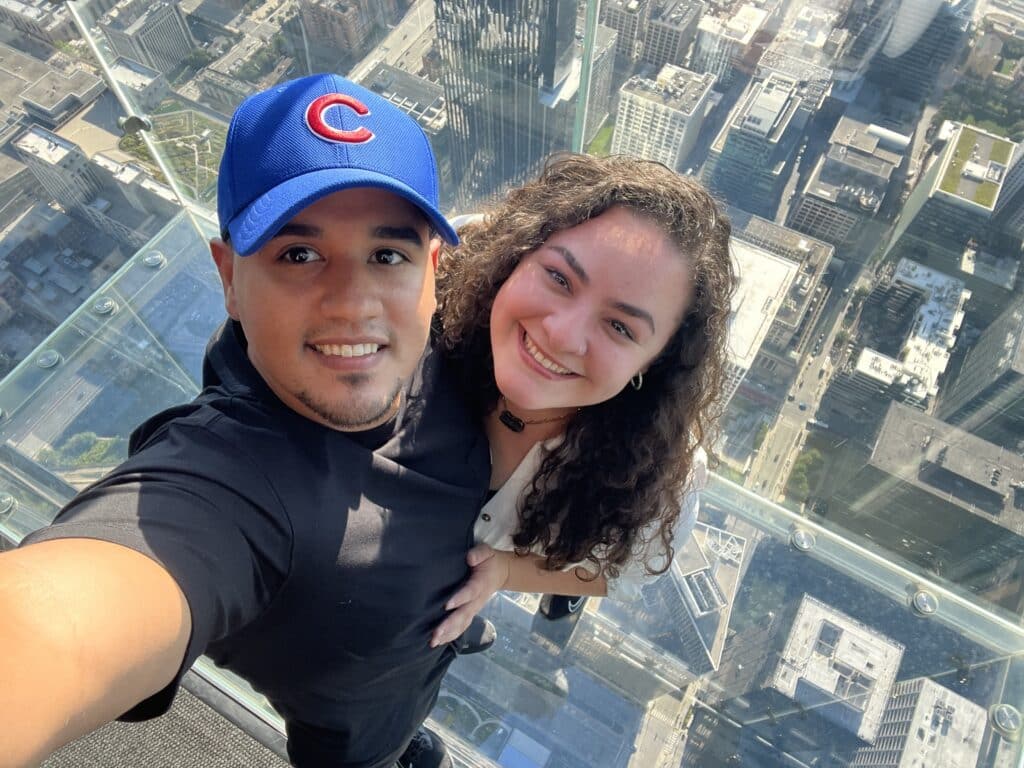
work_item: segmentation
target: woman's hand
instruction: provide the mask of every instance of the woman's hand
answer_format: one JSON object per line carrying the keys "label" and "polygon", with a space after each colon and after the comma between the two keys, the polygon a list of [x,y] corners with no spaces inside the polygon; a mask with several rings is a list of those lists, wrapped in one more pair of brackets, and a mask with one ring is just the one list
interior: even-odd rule
{"label": "woman's hand", "polygon": [[450,598],[445,607],[450,612],[441,624],[435,629],[429,646],[435,647],[454,640],[466,630],[473,618],[494,593],[504,588],[508,581],[513,553],[495,550],[484,543],[472,548],[467,554],[467,562],[472,572],[464,585]]}

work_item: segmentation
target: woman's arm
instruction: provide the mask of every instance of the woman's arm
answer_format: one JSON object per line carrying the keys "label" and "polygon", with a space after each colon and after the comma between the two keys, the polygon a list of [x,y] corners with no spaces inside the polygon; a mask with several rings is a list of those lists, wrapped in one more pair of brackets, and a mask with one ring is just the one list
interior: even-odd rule
{"label": "woman's arm", "polygon": [[449,614],[435,630],[431,642],[432,647],[452,641],[464,632],[473,618],[494,593],[500,590],[579,596],[604,596],[607,592],[607,581],[602,575],[591,579],[587,572],[578,567],[567,571],[548,570],[543,567],[546,558],[533,554],[519,556],[512,552],[495,550],[481,543],[467,553],[467,562],[472,570],[471,576],[446,604]]}

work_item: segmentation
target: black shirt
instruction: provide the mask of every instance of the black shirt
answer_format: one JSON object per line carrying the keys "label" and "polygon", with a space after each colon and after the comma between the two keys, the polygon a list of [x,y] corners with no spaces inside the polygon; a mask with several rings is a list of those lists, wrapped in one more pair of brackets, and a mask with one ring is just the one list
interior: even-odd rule
{"label": "black shirt", "polygon": [[[367,768],[390,764],[431,708],[451,652],[445,647],[429,649],[430,632],[444,617],[444,603],[468,575],[465,560],[474,521],[489,481],[489,458],[485,436],[458,399],[439,355],[427,353],[406,392],[394,423],[356,438],[299,416],[276,398],[249,362],[241,329],[231,320],[211,341],[204,364],[204,390],[192,403],[167,410],[142,424],[132,435],[129,460],[72,500],[49,528],[27,537],[26,543],[66,537],[100,538],[127,546],[157,560],[173,575],[189,602],[193,629],[180,675],[202,653],[245,678],[272,703],[289,724],[290,740],[330,740],[331,765]],[[178,681],[128,714],[133,720],[160,714],[168,708]],[[298,745],[300,754],[317,753],[316,745]]]}

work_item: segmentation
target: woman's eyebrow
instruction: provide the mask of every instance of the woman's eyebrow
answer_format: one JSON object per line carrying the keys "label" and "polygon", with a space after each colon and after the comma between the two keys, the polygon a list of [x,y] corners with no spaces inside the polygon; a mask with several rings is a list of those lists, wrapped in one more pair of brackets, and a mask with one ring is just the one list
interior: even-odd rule
{"label": "woman's eyebrow", "polygon": [[626,314],[645,321],[650,328],[652,334],[656,333],[653,317],[646,311],[633,305],[622,302],[614,302],[612,306]]}
{"label": "woman's eyebrow", "polygon": [[559,245],[550,245],[549,247],[559,253],[573,272],[577,275],[581,282],[585,284],[589,284],[589,277],[582,266],[569,249]]}
{"label": "woman's eyebrow", "polygon": [[[585,285],[590,283],[589,277],[583,267],[575,257],[570,250],[560,245],[548,245],[551,249],[559,253],[570,268]],[[630,316],[645,321],[650,328],[652,334],[656,332],[654,321],[650,313],[636,306],[623,302],[612,302],[611,306]]]}

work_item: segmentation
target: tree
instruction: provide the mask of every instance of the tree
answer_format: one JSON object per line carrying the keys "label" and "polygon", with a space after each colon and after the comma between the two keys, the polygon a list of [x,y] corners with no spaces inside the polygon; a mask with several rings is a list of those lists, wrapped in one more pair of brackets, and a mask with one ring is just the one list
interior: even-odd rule
{"label": "tree", "polygon": [[762,422],[757,430],[753,440],[753,448],[756,450],[760,449],[769,432],[769,428],[766,423]]}

